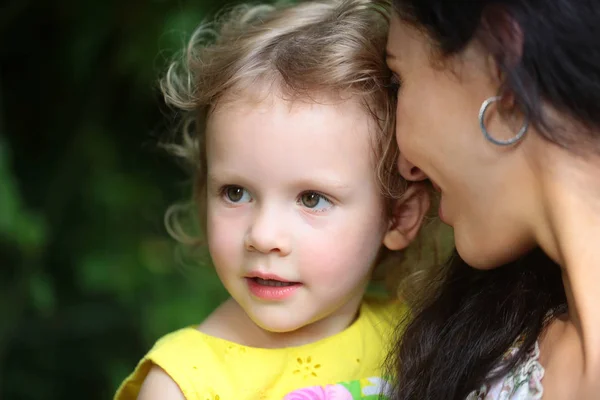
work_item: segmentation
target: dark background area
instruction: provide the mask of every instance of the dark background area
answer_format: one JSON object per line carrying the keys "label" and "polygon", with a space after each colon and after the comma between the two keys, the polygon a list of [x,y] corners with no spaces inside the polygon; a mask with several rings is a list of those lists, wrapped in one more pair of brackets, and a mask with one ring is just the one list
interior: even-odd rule
{"label": "dark background area", "polygon": [[193,28],[228,2],[212,0],[80,1],[21,0],[0,5],[0,399],[108,399],[156,338],[167,332],[202,320],[225,296],[210,267],[183,267],[174,260],[174,242],[164,230],[163,215],[170,203],[188,198],[190,190],[185,173],[156,145],[171,127],[156,82],[173,52],[179,50]]}

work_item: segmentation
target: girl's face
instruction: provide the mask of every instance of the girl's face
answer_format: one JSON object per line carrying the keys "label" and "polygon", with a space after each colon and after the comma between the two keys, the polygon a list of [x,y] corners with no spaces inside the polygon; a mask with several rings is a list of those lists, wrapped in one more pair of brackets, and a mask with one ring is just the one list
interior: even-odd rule
{"label": "girl's face", "polygon": [[370,278],[372,266],[388,229],[388,221],[374,171],[371,141],[371,117],[355,102],[350,100],[337,105],[293,103],[280,99],[277,95],[269,95],[258,103],[250,96],[218,107],[209,118],[206,136],[207,171],[207,228],[209,249],[218,275],[231,295],[257,325],[271,332],[288,332],[311,326],[320,326],[308,332],[332,333],[339,331],[352,320]]}
{"label": "girl's face", "polygon": [[[479,127],[478,114],[483,101],[499,92],[499,74],[494,63],[476,43],[472,43],[457,57],[441,60],[437,59],[429,41],[423,34],[394,17],[392,21],[388,39],[388,65],[402,83],[398,93],[397,120],[397,139],[401,154],[399,165],[400,172],[408,180],[430,179],[441,193],[440,215],[443,221],[454,227],[456,246],[465,261],[477,268],[491,268],[514,259],[530,249],[534,244],[532,227],[534,223],[534,210],[540,207],[534,202],[535,178],[528,155],[529,142],[535,139],[530,131],[521,143],[505,149],[486,141]],[[499,117],[496,106],[492,104],[486,114],[486,125],[492,136],[503,140],[515,136],[523,120],[510,123]]]}

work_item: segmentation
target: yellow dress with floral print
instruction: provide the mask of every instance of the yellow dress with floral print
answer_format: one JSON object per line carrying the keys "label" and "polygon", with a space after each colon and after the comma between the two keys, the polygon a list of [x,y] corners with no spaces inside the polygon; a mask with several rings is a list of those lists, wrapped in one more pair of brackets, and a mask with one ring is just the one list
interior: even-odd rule
{"label": "yellow dress with floral print", "polygon": [[152,365],[159,365],[178,385],[187,400],[252,400],[267,399],[271,400],[330,399],[377,399],[388,390],[388,382],[384,379],[382,366],[394,334],[396,325],[408,310],[401,303],[366,299],[361,306],[359,316],[354,323],[342,332],[314,343],[301,346],[278,349],[267,349],[248,347],[204,334],[193,327],[185,328],[162,337],[140,362],[132,374],[122,383],[115,396],[115,400],[135,400],[142,384]]}

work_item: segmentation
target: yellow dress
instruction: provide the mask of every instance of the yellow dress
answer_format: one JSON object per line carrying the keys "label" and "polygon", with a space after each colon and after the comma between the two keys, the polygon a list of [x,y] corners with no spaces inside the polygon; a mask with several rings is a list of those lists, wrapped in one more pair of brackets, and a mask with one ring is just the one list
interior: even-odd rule
{"label": "yellow dress", "polygon": [[187,400],[200,400],[319,399],[378,399],[379,394],[386,391],[387,381],[383,379],[383,364],[393,338],[396,325],[407,310],[404,305],[367,298],[361,306],[359,315],[355,322],[342,332],[314,343],[293,347],[277,349],[267,349],[244,346],[202,333],[193,327],[185,328],[162,337],[140,362],[132,374],[122,383],[115,396],[115,400],[135,400],[143,382],[153,364],[160,366],[178,385]]}

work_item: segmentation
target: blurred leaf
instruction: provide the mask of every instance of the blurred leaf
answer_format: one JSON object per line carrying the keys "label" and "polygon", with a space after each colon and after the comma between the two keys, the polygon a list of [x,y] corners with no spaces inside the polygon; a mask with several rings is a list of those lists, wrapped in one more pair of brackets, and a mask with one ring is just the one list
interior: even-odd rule
{"label": "blurred leaf", "polygon": [[0,182],[3,182],[0,186],[0,236],[3,236],[27,252],[33,252],[44,243],[46,231],[43,219],[39,216],[24,210],[13,175],[9,170],[8,150],[2,137],[0,135]]}
{"label": "blurred leaf", "polygon": [[42,273],[32,274],[29,282],[30,284],[30,292],[32,304],[35,309],[40,312],[41,315],[48,316],[53,312],[56,306],[56,300],[53,286],[47,276]]}

